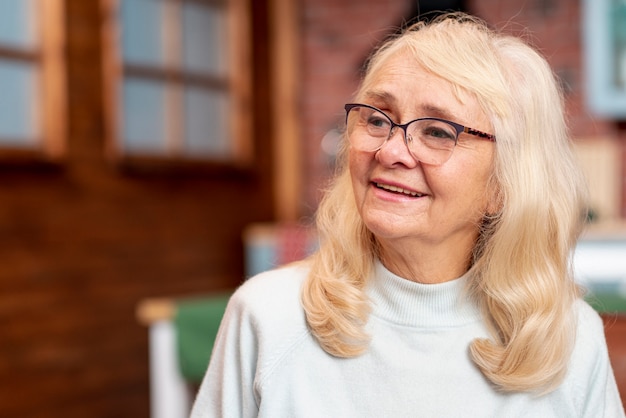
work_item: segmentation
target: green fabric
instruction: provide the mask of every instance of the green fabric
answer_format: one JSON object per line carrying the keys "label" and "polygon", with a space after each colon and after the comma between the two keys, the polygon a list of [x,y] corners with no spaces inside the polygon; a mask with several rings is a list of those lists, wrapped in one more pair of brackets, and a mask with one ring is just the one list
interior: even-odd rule
{"label": "green fabric", "polygon": [[228,301],[232,294],[228,293],[178,301],[176,306],[175,323],[177,339],[177,346],[179,365],[183,377],[190,382],[199,383],[205,374],[218,330]]}
{"label": "green fabric", "polygon": [[585,298],[590,305],[598,312],[602,314],[618,313],[626,313],[626,296],[615,293],[604,293],[596,292],[594,293],[589,293]]}

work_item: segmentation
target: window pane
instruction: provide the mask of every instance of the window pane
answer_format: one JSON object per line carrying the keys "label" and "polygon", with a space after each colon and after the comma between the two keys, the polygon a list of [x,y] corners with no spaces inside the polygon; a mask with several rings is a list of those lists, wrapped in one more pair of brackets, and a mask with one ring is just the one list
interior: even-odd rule
{"label": "window pane", "polygon": [[164,63],[163,31],[164,13],[164,0],[122,0],[121,14],[122,20],[122,43],[123,57],[125,61],[135,64],[154,65],[158,66]]}
{"label": "window pane", "polygon": [[613,17],[612,22],[615,63],[614,79],[616,87],[626,91],[626,2],[623,0],[613,0],[611,15]]}
{"label": "window pane", "polygon": [[122,120],[124,120],[123,145],[124,149],[131,152],[136,151],[155,153],[163,153],[165,149],[166,138],[165,105],[165,86],[161,83],[134,78],[128,78],[123,82],[122,107],[123,111]]}
{"label": "window pane", "polygon": [[217,8],[206,4],[192,3],[183,3],[183,61],[184,69],[193,72],[210,73],[216,75],[225,75],[227,68],[226,50],[228,52],[226,28],[226,12],[224,8]]}
{"label": "window pane", "polygon": [[36,89],[36,70],[34,66],[25,63],[8,61],[0,61],[0,99],[0,142],[5,145],[20,146],[32,146],[38,134],[35,95]]}
{"label": "window pane", "polygon": [[14,47],[27,48],[34,48],[36,36],[35,32],[36,24],[35,20],[36,12],[35,0],[0,0],[0,43]]}
{"label": "window pane", "polygon": [[186,135],[185,154],[192,156],[208,156],[220,158],[231,158],[233,153],[230,137],[228,133],[229,109],[228,97],[225,93],[194,88],[188,88],[185,93],[185,129]]}

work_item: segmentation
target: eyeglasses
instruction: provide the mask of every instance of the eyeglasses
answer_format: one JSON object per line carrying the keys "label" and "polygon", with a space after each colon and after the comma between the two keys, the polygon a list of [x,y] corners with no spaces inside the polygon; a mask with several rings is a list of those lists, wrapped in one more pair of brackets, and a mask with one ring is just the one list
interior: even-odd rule
{"label": "eyeglasses", "polygon": [[449,159],[457,143],[459,135],[464,132],[492,142],[496,140],[494,135],[461,125],[457,123],[435,117],[419,118],[403,124],[396,123],[382,111],[372,106],[364,104],[346,104],[346,131],[351,146],[360,151],[374,152],[381,148],[385,142],[391,138],[396,128],[401,128],[404,132],[404,141],[412,156],[424,164],[435,165],[441,165]]}

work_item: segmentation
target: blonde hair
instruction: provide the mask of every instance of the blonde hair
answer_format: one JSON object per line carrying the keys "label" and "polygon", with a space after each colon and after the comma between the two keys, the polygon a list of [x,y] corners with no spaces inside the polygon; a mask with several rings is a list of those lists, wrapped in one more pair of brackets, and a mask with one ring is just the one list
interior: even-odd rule
{"label": "blonde hair", "polygon": [[[451,83],[455,88],[473,95],[490,120],[497,139],[492,182],[500,207],[497,213],[485,215],[474,250],[469,291],[481,306],[492,335],[490,339],[476,339],[470,347],[472,359],[486,377],[503,391],[551,391],[563,380],[575,336],[575,323],[571,307],[580,294],[571,274],[570,256],[583,225],[586,191],[582,175],[575,162],[567,131],[560,88],[546,60],[519,38],[500,34],[490,29],[481,21],[468,15],[455,13],[446,15],[429,23],[418,23],[384,44],[372,55],[356,99],[372,83],[383,64],[398,51],[409,51],[415,62]],[[349,170],[345,163],[348,145],[344,142],[343,161],[336,179],[320,204],[316,218],[321,241],[320,250],[312,256],[312,266],[301,296],[309,326],[324,350],[333,355],[343,357],[355,356],[367,350],[369,338],[364,328],[370,309],[364,287],[379,252],[376,239],[362,222],[353,199]]]}

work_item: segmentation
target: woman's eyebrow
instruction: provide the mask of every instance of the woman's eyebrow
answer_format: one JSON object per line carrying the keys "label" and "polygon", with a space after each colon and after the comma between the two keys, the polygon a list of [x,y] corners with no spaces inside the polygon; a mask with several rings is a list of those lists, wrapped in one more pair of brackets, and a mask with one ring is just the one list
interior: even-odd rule
{"label": "woman's eyebrow", "polygon": [[388,104],[393,105],[397,103],[396,97],[392,94],[388,92],[379,90],[371,90],[364,93],[364,98],[371,100],[375,102],[380,102]]}
{"label": "woman's eyebrow", "polygon": [[[448,120],[455,120],[455,115],[454,115],[446,109],[431,103],[427,102],[421,104],[415,108],[415,118],[428,117],[435,117]],[[370,90],[365,92],[363,99],[370,100],[375,104],[379,106],[382,103],[389,107],[397,106],[398,100],[395,95],[389,92],[381,90]]]}
{"label": "woman's eyebrow", "polygon": [[430,103],[424,103],[419,106],[419,110],[425,115],[432,117],[436,117],[448,120],[452,120],[455,116],[447,110],[445,109]]}

